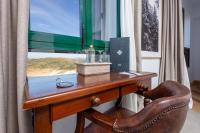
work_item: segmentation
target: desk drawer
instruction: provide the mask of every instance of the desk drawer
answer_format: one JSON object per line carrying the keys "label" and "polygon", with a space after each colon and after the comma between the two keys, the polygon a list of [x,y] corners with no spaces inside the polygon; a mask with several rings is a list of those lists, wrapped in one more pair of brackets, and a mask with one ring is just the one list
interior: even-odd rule
{"label": "desk drawer", "polygon": [[91,99],[96,98],[98,98],[99,101],[100,99],[99,104],[101,104],[110,101],[111,101],[118,98],[119,96],[119,89],[113,89],[111,90],[110,90],[98,93],[91,95],[90,95],[80,98],[69,101],[56,104],[55,103],[52,107],[52,119],[53,121],[68,116],[77,112],[79,112],[92,107],[94,106],[94,103],[92,103]]}
{"label": "desk drawer", "polygon": [[134,84],[128,85],[121,88],[121,94],[122,96],[125,95],[136,92],[138,89],[137,85],[135,82]]}

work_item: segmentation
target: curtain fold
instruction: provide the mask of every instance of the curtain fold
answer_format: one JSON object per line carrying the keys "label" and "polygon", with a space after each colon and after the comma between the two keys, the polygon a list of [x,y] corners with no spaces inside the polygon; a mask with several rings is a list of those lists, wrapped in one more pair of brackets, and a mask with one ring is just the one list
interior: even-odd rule
{"label": "curtain fold", "polygon": [[[161,46],[162,48],[161,52],[162,56],[159,77],[159,83],[163,82],[167,80],[172,80],[177,81],[190,88],[190,84],[186,65],[184,55],[183,33],[183,24],[182,5],[182,1],[180,0],[163,0],[161,6],[161,18],[162,22],[161,27]],[[190,103],[190,109],[192,106],[192,99]]]}
{"label": "curtain fold", "polygon": [[26,78],[26,64],[28,47],[28,30],[29,0],[1,0],[0,3],[0,133],[29,133],[33,132],[31,122],[31,116],[30,112],[22,110],[23,100],[24,89]]}
{"label": "curtain fold", "polygon": [[[141,49],[141,6],[141,0],[121,0],[120,3],[120,11],[121,33],[121,37],[130,37],[130,55],[129,60],[130,58],[130,64],[129,69],[134,71],[141,71],[141,53],[140,55]],[[139,109],[139,104],[140,98],[135,94],[130,94],[128,95],[123,97],[122,102],[122,106],[131,110],[135,112],[137,112]]]}
{"label": "curtain fold", "polygon": [[142,35],[141,37],[142,33],[142,0],[136,0],[132,1],[132,4],[134,4],[134,11],[133,9],[134,17],[134,35],[135,39],[136,59],[136,70],[138,71],[142,71],[142,65],[141,50],[141,44],[142,40],[141,42]]}

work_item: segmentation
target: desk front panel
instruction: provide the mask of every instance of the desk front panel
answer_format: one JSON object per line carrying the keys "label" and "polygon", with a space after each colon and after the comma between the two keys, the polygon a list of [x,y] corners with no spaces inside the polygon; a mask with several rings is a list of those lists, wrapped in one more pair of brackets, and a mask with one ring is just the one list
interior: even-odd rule
{"label": "desk front panel", "polygon": [[116,99],[120,97],[118,96],[121,96],[136,92],[139,88],[137,87],[140,86],[150,87],[151,83],[151,78],[143,80],[136,82],[134,82],[131,84],[116,88],[110,89],[110,90],[97,93],[79,98],[72,100],[60,103],[54,104],[52,107],[52,119],[53,121],[73,114],[95,106],[91,101],[93,97],[101,99],[99,104],[102,104]]}
{"label": "desk front panel", "polygon": [[98,98],[100,99],[100,103],[98,104],[102,104],[113,100],[118,98],[119,96],[119,88],[115,88],[110,90],[86,96],[76,99],[60,103],[54,104],[52,107],[52,119],[53,121],[73,114],[84,110],[95,106],[91,101],[93,97]]}

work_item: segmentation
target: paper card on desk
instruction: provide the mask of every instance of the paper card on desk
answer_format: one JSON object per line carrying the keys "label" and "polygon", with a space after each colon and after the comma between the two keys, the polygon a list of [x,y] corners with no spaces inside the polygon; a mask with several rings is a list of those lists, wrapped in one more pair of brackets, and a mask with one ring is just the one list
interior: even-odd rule
{"label": "paper card on desk", "polygon": [[132,75],[136,76],[139,75],[137,76],[143,75],[141,73],[131,72],[120,72],[120,74],[129,75],[134,76]]}
{"label": "paper card on desk", "polygon": [[132,73],[126,72],[120,72],[120,74],[133,76],[135,76],[137,75]]}
{"label": "paper card on desk", "polygon": [[144,75],[142,73],[134,72],[130,72],[128,73],[134,74],[139,76]]}

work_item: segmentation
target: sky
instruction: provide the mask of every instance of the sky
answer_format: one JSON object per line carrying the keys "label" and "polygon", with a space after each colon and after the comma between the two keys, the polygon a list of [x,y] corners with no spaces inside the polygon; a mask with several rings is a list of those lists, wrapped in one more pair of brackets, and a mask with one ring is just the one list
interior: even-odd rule
{"label": "sky", "polygon": [[80,15],[79,0],[30,0],[30,29],[33,31],[37,31],[51,33],[66,35],[80,37]]}

